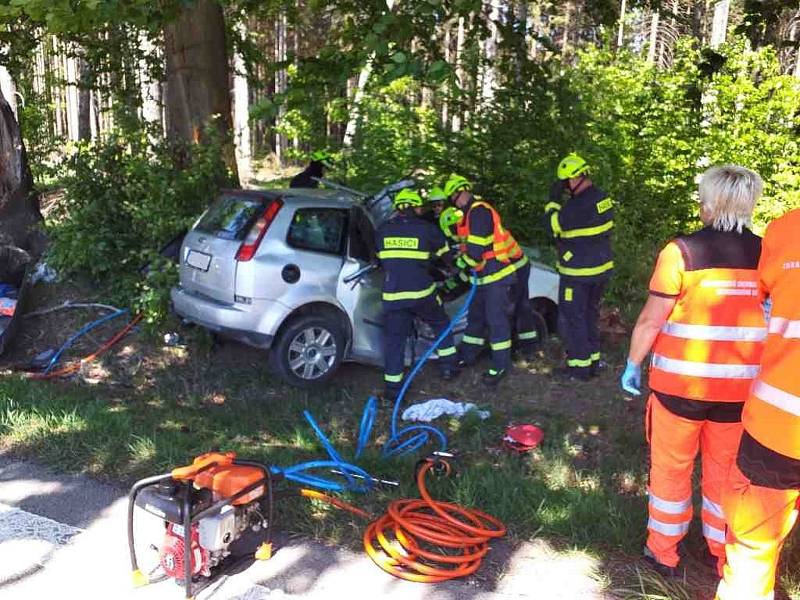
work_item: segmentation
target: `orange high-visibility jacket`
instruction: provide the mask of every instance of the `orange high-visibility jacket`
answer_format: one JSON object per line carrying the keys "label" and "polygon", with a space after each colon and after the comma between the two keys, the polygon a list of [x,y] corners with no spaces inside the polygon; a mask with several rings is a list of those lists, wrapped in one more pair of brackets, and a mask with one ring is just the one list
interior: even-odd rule
{"label": "orange high-visibility jacket", "polygon": [[796,209],[769,224],[764,240],[764,248],[759,265],[759,283],[762,294],[771,298],[772,306],[767,339],[761,365],[761,371],[744,408],[743,421],[745,433],[761,445],[790,459],[800,460],[800,209]]}
{"label": "orange high-visibility jacket", "polygon": [[[751,384],[758,372],[766,331],[766,325],[758,295],[757,268],[762,240],[747,229],[742,233],[717,231],[707,227],[693,234],[676,239],[662,251],[650,287],[650,294],[677,298],[677,302],[654,344],[648,385],[655,391],[694,400],[742,402],[747,398]],[[664,268],[661,263],[678,263],[679,268]]]}
{"label": "orange high-visibility jacket", "polygon": [[[482,200],[474,200],[466,216],[457,226],[457,236],[465,242],[461,249],[465,252],[466,244],[473,243],[486,247],[482,254],[480,263],[474,267],[475,272],[480,272],[485,268],[487,261],[493,258],[502,263],[507,264],[520,258],[524,252],[508,230],[503,227],[499,213],[489,204]],[[491,239],[479,238],[470,234],[470,219],[473,209],[483,207],[491,213],[493,228],[493,233]]]}

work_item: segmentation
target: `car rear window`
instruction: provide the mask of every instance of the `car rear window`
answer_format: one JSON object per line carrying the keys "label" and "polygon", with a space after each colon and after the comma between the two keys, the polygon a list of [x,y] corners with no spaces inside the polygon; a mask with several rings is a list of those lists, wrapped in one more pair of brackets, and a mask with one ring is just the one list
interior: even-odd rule
{"label": "car rear window", "polygon": [[210,234],[223,239],[232,240],[243,240],[249,227],[264,210],[265,202],[257,198],[229,196],[223,196],[215,201],[209,208],[203,216],[196,227],[199,231]]}
{"label": "car rear window", "polygon": [[295,212],[287,234],[287,243],[294,248],[332,254],[343,254],[346,243],[347,221],[347,210],[328,208],[302,208]]}

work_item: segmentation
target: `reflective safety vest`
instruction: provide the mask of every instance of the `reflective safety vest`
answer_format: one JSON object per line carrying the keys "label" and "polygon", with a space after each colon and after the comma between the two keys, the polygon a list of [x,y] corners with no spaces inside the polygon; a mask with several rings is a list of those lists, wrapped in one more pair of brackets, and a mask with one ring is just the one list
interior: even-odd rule
{"label": "reflective safety vest", "polygon": [[760,239],[749,231],[739,234],[735,232],[721,232],[706,228],[694,234],[674,240],[683,255],[684,270],[681,276],[681,289],[675,305],[654,344],[649,379],[650,388],[657,392],[695,400],[742,402],[747,398],[753,380],[758,374],[766,328],[762,309],[758,296],[757,266],[760,253]]}
{"label": "reflective safety vest", "polygon": [[[473,268],[479,274],[485,267],[487,261],[494,259],[502,263],[507,264],[522,257],[523,251],[509,231],[503,227],[499,214],[490,204],[481,200],[475,200],[466,216],[457,226],[457,237],[462,241],[461,248],[462,253],[466,251],[466,243],[469,242],[488,247],[483,253],[481,262]],[[493,233],[491,237],[481,238],[470,234],[470,217],[475,207],[484,207],[491,213],[493,225]]]}
{"label": "reflective safety vest", "polygon": [[772,303],[766,343],[761,364],[761,371],[753,386],[743,412],[744,431],[768,449],[795,460],[800,460],[800,208],[788,213],[770,224],[764,238],[764,249],[759,268],[759,277],[764,293],[768,294]]}

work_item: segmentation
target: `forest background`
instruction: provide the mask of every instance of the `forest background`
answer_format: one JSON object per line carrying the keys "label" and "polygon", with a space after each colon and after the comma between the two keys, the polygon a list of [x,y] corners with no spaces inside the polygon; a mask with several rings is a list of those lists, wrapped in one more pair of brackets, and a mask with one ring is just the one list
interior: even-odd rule
{"label": "forest background", "polygon": [[166,313],[166,294],[175,270],[154,270],[144,281],[138,270],[164,243],[194,220],[221,185],[264,185],[263,178],[304,162],[312,149],[329,149],[338,157],[333,179],[371,192],[412,172],[429,186],[455,171],[475,180],[478,191],[497,204],[509,227],[527,244],[548,248],[539,220],[557,160],[570,150],[584,154],[592,167],[592,178],[616,200],[616,272],[606,301],[630,315],[639,306],[657,249],[670,237],[696,228],[696,176],[711,164],[734,162],[758,171],[766,181],[765,193],[756,211],[756,229],[800,202],[800,3],[792,1],[622,0],[521,1],[517,0],[199,0],[192,2],[173,0],[4,0],[0,5],[0,84],[18,119],[37,189],[63,191],[56,208],[49,212],[50,260],[61,272],[85,275],[158,322]]}

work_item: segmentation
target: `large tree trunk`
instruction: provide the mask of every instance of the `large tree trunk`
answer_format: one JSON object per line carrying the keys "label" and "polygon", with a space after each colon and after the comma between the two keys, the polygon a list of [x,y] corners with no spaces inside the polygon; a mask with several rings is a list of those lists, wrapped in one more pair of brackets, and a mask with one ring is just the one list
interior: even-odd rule
{"label": "large tree trunk", "polygon": [[[8,258],[8,253],[3,247],[14,246],[23,249],[34,255],[38,255],[44,250],[45,238],[38,226],[42,219],[38,206],[38,197],[35,191],[24,145],[18,124],[10,106],[0,91],[0,262]],[[5,264],[0,264],[0,275],[11,267]]]}
{"label": "large tree trunk", "polygon": [[91,140],[92,136],[91,129],[91,72],[89,64],[82,54],[78,59],[78,69],[79,73],[78,86],[78,139],[85,141]]}
{"label": "large tree trunk", "polygon": [[0,65],[0,93],[5,97],[11,108],[15,119],[17,114],[16,97],[17,92],[15,83],[8,70],[4,66]]}
{"label": "large tree trunk", "polygon": [[[351,147],[355,136],[360,117],[360,105],[363,99],[366,87],[373,69],[373,65],[376,53],[372,52],[362,67],[359,74],[354,95],[352,101],[350,115],[345,130],[343,141],[343,146],[347,148]],[[386,5],[389,12],[391,12],[398,0],[386,0]]]}
{"label": "large tree trunk", "polygon": [[224,141],[224,159],[229,170],[237,178],[235,155],[232,137],[232,119],[228,60],[226,48],[224,19],[221,5],[214,0],[198,0],[191,4],[184,4],[178,18],[165,27],[166,81],[165,101],[167,129],[170,134],[188,142],[199,143],[203,138],[204,129],[212,117],[216,117],[216,125]]}

